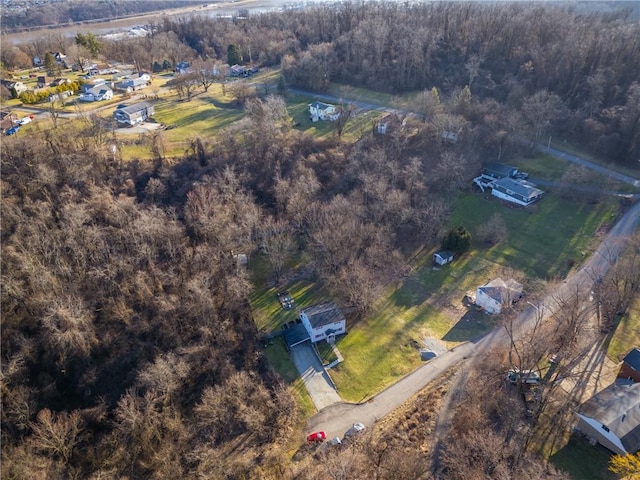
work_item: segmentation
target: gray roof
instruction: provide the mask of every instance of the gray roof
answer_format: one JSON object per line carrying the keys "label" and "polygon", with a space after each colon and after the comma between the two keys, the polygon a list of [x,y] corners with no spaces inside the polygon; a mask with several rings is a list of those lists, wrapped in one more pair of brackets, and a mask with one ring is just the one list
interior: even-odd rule
{"label": "gray roof", "polygon": [[528,182],[524,180],[515,180],[511,178],[502,178],[497,180],[494,185],[498,185],[502,186],[502,187],[522,196],[522,197],[531,199],[540,195],[545,192],[535,187],[535,184]]}
{"label": "gray roof", "polygon": [[640,448],[640,382],[631,384],[613,384],[591,398],[580,407],[579,413],[586,417],[593,418],[604,425],[620,439],[627,452],[637,452]]}
{"label": "gray roof", "polygon": [[118,109],[129,114],[131,114],[147,109],[151,106],[148,102],[141,102]]}
{"label": "gray roof", "polygon": [[331,302],[321,304],[317,305],[302,310],[301,313],[304,313],[307,317],[312,327],[316,328],[322,326],[340,322],[341,321],[347,321],[337,305]]}
{"label": "gray roof", "polygon": [[518,282],[512,279],[505,281],[500,278],[497,278],[480,287],[477,289],[482,291],[487,295],[503,305],[508,300],[513,300],[519,297],[522,293],[522,285]]}
{"label": "gray roof", "polygon": [[634,370],[640,372],[640,348],[636,347],[629,352],[624,358],[623,361]]}
{"label": "gray roof", "polygon": [[302,323],[298,323],[284,330],[284,338],[288,346],[292,347],[310,339],[309,334],[306,329]]}
{"label": "gray roof", "polygon": [[512,166],[500,163],[494,162],[496,163],[489,163],[485,165],[484,169],[486,173],[493,174],[492,176],[505,177],[510,177],[514,171],[517,171],[517,168]]}

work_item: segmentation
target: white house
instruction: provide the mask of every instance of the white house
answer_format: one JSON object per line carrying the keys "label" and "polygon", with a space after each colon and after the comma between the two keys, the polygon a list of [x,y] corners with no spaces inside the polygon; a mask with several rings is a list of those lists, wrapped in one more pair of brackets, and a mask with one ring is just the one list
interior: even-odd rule
{"label": "white house", "polygon": [[477,288],[475,303],[489,313],[494,314],[500,313],[502,307],[518,300],[522,295],[522,285],[516,281],[512,279],[505,281],[500,278],[497,278],[484,285]]}
{"label": "white house", "polygon": [[145,121],[154,115],[154,106],[147,102],[140,102],[135,104],[127,106],[121,106],[117,107],[113,114],[118,124],[132,126]]}
{"label": "white house", "polygon": [[310,117],[312,122],[317,122],[318,120],[327,121],[325,120],[334,121],[339,118],[339,114],[336,109],[335,105],[328,104],[321,102],[316,101],[308,105],[309,109]]}
{"label": "white house", "polygon": [[346,320],[338,306],[331,302],[327,302],[301,310],[300,314],[300,318],[313,343],[326,339],[329,337],[346,333]]}
{"label": "white house", "polygon": [[89,102],[97,101],[110,100],[113,98],[113,90],[105,85],[98,85],[94,87],[85,91],[79,98],[80,101]]}
{"label": "white house", "polygon": [[640,383],[626,384],[616,384],[611,385],[585,402],[580,408],[577,414],[578,422],[576,429],[588,436],[592,441],[597,442],[617,454],[623,455],[628,453],[632,454],[640,450]]}
{"label": "white house", "polygon": [[496,180],[492,185],[492,195],[507,201],[524,206],[530,205],[539,199],[543,196],[544,191],[537,188],[533,183],[523,180],[506,177]]}
{"label": "white house", "polygon": [[439,265],[444,265],[449,263],[453,261],[454,257],[453,253],[449,251],[444,250],[436,252],[433,256],[433,260],[434,264]]}

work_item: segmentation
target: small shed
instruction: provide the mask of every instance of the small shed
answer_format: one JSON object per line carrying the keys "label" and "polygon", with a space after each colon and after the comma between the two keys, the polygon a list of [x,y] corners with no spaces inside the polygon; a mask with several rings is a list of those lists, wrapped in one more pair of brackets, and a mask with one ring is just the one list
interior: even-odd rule
{"label": "small shed", "polygon": [[452,262],[454,260],[454,256],[452,252],[446,250],[442,250],[435,253],[434,253],[433,257],[433,261],[435,265],[445,265]]}

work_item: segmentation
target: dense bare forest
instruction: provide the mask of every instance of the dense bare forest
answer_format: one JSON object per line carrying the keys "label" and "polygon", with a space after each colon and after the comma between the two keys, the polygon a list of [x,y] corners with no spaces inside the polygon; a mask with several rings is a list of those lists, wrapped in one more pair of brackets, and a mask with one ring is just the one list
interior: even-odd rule
{"label": "dense bare forest", "polygon": [[[475,99],[497,101],[494,115],[484,120],[496,135],[509,133],[508,124],[527,132],[537,140],[544,134],[573,140],[612,160],[635,165],[640,155],[640,39],[637,22],[625,21],[626,11],[607,16],[574,14],[571,6],[561,7],[518,3],[498,4],[445,2],[413,5],[377,2],[305,9],[284,15],[273,13],[226,22],[198,18],[175,22],[166,20],[159,35],[174,35],[198,55],[226,59],[227,45],[237,45],[247,62],[282,66],[287,83],[320,91],[332,80],[393,93],[437,89],[449,96],[462,97],[459,109],[469,118],[481,120],[479,113],[463,104],[465,86]],[[426,101],[415,106],[420,113],[432,115],[433,102]]]}
{"label": "dense bare forest", "polygon": [[[145,478],[294,478],[297,473],[288,456],[291,438],[300,439],[299,409],[283,382],[267,367],[247,302],[251,286],[245,270],[238,269],[233,254],[260,252],[269,262],[275,284],[295,256],[307,258],[311,273],[356,314],[366,312],[386,282],[402,274],[406,252],[417,245],[437,246],[447,222],[451,200],[477,170],[483,152],[495,155],[524,148],[514,134],[532,132],[532,141],[549,132],[587,140],[592,149],[629,164],[637,158],[640,133],[640,41],[638,27],[619,18],[577,17],[565,8],[553,11],[541,6],[446,3],[413,6],[375,3],[313,9],[224,20],[192,19],[166,23],[148,39],[104,42],[106,58],[136,60],[140,66],[198,56],[225,58],[229,45],[237,45],[246,62],[282,66],[287,83],[319,89],[334,80],[397,92],[419,90],[415,106],[430,122],[410,118],[389,136],[365,136],[352,145],[335,136],[323,141],[293,130],[280,97],[247,100],[246,118],[212,138],[195,139],[183,159],[165,159],[159,150],[154,161],[122,163],[107,149],[105,133],[67,131],[61,126],[34,138],[10,138],[2,142],[2,478]],[[374,444],[349,479],[373,470],[383,462]],[[440,132],[450,128],[465,134],[458,143],[446,142]],[[401,467],[400,455],[388,453],[388,472]],[[427,469],[418,466],[405,478],[427,478]],[[522,472],[542,471],[527,462]]]}

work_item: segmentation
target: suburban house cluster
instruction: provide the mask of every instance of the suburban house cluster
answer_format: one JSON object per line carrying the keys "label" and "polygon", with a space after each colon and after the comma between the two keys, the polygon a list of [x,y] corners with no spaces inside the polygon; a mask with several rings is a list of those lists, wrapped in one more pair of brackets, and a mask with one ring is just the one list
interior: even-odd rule
{"label": "suburban house cluster", "polygon": [[489,163],[485,167],[481,175],[473,179],[473,183],[479,187],[483,192],[487,189],[491,189],[492,195],[508,202],[517,204],[523,206],[529,206],[541,198],[544,192],[536,187],[536,185],[526,180],[528,178],[528,174],[519,171],[518,168],[500,163]]}
{"label": "suburban house cluster", "polygon": [[635,453],[640,450],[640,348],[636,347],[629,352],[624,358],[616,382],[601,391],[582,404],[576,414],[578,418],[577,430],[582,433],[594,444],[599,443],[614,453],[622,455]]}

